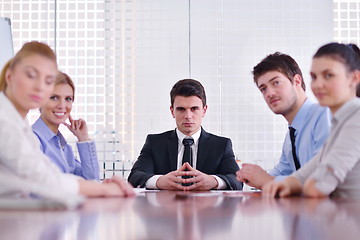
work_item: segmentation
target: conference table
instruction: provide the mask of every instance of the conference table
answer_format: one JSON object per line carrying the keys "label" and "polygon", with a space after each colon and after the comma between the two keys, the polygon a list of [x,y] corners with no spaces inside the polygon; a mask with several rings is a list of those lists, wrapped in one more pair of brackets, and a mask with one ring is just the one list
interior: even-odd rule
{"label": "conference table", "polygon": [[21,210],[0,210],[0,239],[50,239],[107,239],[184,239],[188,240],[197,239],[313,239],[360,239],[360,200],[338,199],[311,199],[299,197],[280,199],[263,198],[260,192],[222,191],[194,192],[164,191],[148,191],[144,189],[139,189],[135,197],[127,198],[94,198],[86,199],[82,205],[74,209],[60,210],[53,209]]}

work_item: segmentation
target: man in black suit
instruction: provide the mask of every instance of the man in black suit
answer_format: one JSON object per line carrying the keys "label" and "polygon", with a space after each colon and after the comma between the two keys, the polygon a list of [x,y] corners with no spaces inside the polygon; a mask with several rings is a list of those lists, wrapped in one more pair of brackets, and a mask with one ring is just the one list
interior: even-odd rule
{"label": "man in black suit", "polygon": [[[233,153],[231,140],[227,138],[216,136],[205,131],[201,126],[202,120],[206,113],[207,108],[205,91],[200,82],[192,79],[185,79],[177,82],[173,87],[170,93],[171,101],[170,111],[176,121],[177,129],[158,134],[148,135],[140,154],[131,171],[128,180],[134,187],[144,187],[152,189],[181,190],[200,190],[223,189],[242,190],[242,183],[236,180],[236,173],[239,169]],[[185,146],[189,143],[190,146]]]}

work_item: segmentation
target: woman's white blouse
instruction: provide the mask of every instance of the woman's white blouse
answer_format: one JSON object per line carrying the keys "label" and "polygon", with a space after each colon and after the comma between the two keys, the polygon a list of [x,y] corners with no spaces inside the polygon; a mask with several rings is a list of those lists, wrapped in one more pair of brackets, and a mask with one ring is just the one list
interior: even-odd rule
{"label": "woman's white blouse", "polygon": [[39,142],[32,130],[26,119],[23,119],[16,109],[4,94],[0,91],[0,195],[26,195],[33,194],[45,197],[79,195],[79,188],[78,177],[71,174],[64,174],[41,152]]}

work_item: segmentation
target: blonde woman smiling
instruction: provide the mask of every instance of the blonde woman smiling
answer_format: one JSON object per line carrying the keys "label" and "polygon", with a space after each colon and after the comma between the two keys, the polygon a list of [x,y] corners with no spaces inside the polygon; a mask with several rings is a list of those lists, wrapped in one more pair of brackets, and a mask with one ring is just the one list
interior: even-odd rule
{"label": "blonde woman smiling", "polygon": [[[55,84],[54,90],[46,104],[40,108],[41,115],[37,121],[33,124],[32,129],[39,139],[41,144],[41,150],[48,156],[50,160],[58,166],[62,172],[74,174],[90,180],[99,180],[99,165],[98,163],[95,142],[89,139],[88,130],[85,120],[80,119],[74,120],[70,115],[74,98],[75,87],[73,81],[67,74],[60,72],[57,77]],[[78,139],[77,146],[81,162],[76,159],[72,149],[59,130],[60,124],[64,124]],[[69,119],[70,124],[64,122]]]}

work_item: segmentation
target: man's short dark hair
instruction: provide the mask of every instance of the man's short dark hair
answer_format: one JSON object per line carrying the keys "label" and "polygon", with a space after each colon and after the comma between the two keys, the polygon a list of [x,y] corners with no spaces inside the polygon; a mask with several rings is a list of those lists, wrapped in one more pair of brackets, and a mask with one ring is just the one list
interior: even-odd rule
{"label": "man's short dark hair", "polygon": [[298,65],[294,59],[288,55],[278,52],[273,53],[275,54],[271,54],[267,56],[258,64],[254,67],[252,72],[254,80],[254,81],[257,85],[258,81],[258,78],[268,72],[273,71],[277,71],[282,73],[283,74],[293,83],[293,79],[296,74],[300,75],[302,79],[301,87],[305,91],[306,88],[302,73]]}
{"label": "man's short dark hair", "polygon": [[199,81],[192,79],[182,79],[184,80],[179,80],[173,87],[170,93],[171,102],[171,106],[173,106],[174,102],[176,96],[181,96],[185,97],[196,96],[200,98],[202,100],[203,106],[206,106],[206,97],[205,90],[201,83]]}

